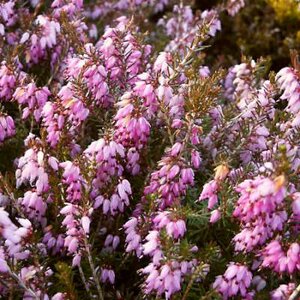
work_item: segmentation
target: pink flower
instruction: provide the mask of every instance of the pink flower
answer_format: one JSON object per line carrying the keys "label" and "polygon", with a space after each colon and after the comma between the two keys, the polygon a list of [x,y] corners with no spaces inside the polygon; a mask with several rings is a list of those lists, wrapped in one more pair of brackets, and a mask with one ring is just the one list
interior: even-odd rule
{"label": "pink flower", "polygon": [[65,298],[64,294],[60,292],[58,293],[57,293],[50,299],[53,300],[64,300]]}
{"label": "pink flower", "polygon": [[191,160],[194,168],[197,169],[199,168],[202,160],[201,161],[200,153],[197,151],[193,149],[191,153]]}
{"label": "pink flower", "polygon": [[241,195],[237,202],[237,205],[232,215],[241,221],[242,229],[234,238],[235,246],[236,251],[251,251],[258,245],[262,245],[269,238],[273,236],[276,230],[282,231],[283,225],[287,218],[287,213],[282,209],[282,205],[286,192],[285,186],[281,185],[277,186],[276,180],[272,180],[268,178],[258,177],[253,180],[247,180],[243,182],[237,187],[237,191],[241,193]]}
{"label": "pink flower", "polygon": [[109,283],[114,284],[115,280],[115,274],[113,270],[111,269],[102,268],[101,271],[101,278],[100,278],[102,282],[111,282]]}
{"label": "pink flower", "polygon": [[270,268],[279,273],[287,272],[291,274],[300,269],[300,247],[298,243],[292,243],[288,249],[287,253],[284,252],[281,245],[278,241],[272,241],[263,249],[262,253],[263,259],[262,266]]}
{"label": "pink flower", "polygon": [[296,216],[300,216],[300,193],[296,193],[294,194],[293,195],[293,200],[294,198],[292,205],[293,212]]}
{"label": "pink flower", "polygon": [[[185,195],[186,189],[194,184],[194,171],[190,168],[186,168],[184,162],[179,165],[173,163],[173,159],[175,162],[176,160],[175,154],[179,155],[178,151],[182,147],[180,143],[174,145],[167,155],[164,157],[160,163],[160,168],[156,171],[151,174],[151,179],[149,184],[144,190],[144,194],[147,195],[153,194],[158,192],[159,194],[158,205],[162,208],[172,205],[181,195]],[[177,176],[174,174],[178,174]]]}
{"label": "pink flower", "polygon": [[13,26],[17,20],[18,18],[17,13],[15,10],[15,1],[11,0],[9,0],[0,4],[0,15],[6,26]]}
{"label": "pink flower", "polygon": [[208,198],[208,208],[211,209],[217,204],[218,200],[217,192],[218,190],[218,186],[217,181],[213,180],[204,185],[202,192],[199,198],[200,201]]}
{"label": "pink flower", "polygon": [[[70,161],[67,161],[59,164],[60,168],[64,169],[63,174],[63,182],[68,186],[66,192],[67,190],[67,200],[70,202],[78,202],[81,198],[82,184],[83,186],[84,182],[82,176],[81,176],[79,167],[75,165]],[[87,223],[84,224],[87,225]]]}
{"label": "pink flower", "polygon": [[146,237],[146,241],[147,241],[143,246],[143,252],[145,255],[152,254],[159,246],[159,232],[154,230],[152,231],[150,231],[148,235]]}
{"label": "pink flower", "polygon": [[0,250],[0,273],[5,273],[9,271],[9,266],[8,266],[6,261],[5,258],[5,254],[3,249],[1,247]]}
{"label": "pink flower", "polygon": [[81,222],[84,232],[87,234],[89,234],[90,228],[90,222],[91,222],[89,217],[88,216],[84,216],[81,218]]}
{"label": "pink flower", "polygon": [[217,31],[220,31],[221,29],[221,23],[218,17],[217,11],[213,10],[207,11],[209,10],[206,10],[202,12],[201,17],[208,25],[209,23],[209,35],[211,36],[215,36]]}
{"label": "pink flower", "polygon": [[289,298],[289,297],[292,293],[295,288],[295,284],[294,283],[290,283],[288,284],[281,284],[278,288],[271,292],[271,299],[274,300],[284,300]]}
{"label": "pink flower", "polygon": [[9,116],[0,112],[0,144],[6,139],[11,137],[15,135],[15,126],[14,121],[11,116]]}
{"label": "pink flower", "polygon": [[137,256],[139,257],[141,255],[142,251],[142,246],[141,244],[142,240],[141,236],[138,231],[138,219],[134,217],[133,217],[122,226],[125,228],[126,238],[126,245],[127,243],[126,252],[128,252],[135,251]]}
{"label": "pink flower", "polygon": [[220,211],[221,210],[217,209],[211,212],[210,222],[212,223],[215,223],[220,219],[221,215]]}
{"label": "pink flower", "polygon": [[17,79],[16,80],[16,75],[12,67],[8,65],[4,60],[1,64],[0,71],[0,79],[1,77],[0,84],[0,99],[3,99],[7,101],[11,99],[13,94]]}
{"label": "pink flower", "polygon": [[79,266],[80,266],[81,260],[81,256],[80,254],[76,254],[73,259],[72,262],[72,267]]}
{"label": "pink flower", "polygon": [[283,92],[281,99],[290,101],[287,108],[287,111],[297,114],[299,112],[300,108],[299,96],[300,88],[299,80],[298,76],[297,71],[291,68],[286,67],[279,71],[277,75],[276,74],[276,79],[278,83],[280,88]]}
{"label": "pink flower", "polygon": [[186,225],[185,221],[181,219],[177,219],[176,216],[172,216],[172,212],[165,211],[158,213],[158,214],[153,220],[153,222],[158,229],[166,228],[167,234],[175,239],[177,239],[183,237],[186,231]]}
{"label": "pink flower", "polygon": [[18,101],[18,103],[22,105],[26,105],[27,106],[23,109],[23,113],[22,118],[24,119],[28,118],[29,114],[33,113],[34,116],[36,121],[39,121],[41,117],[42,111],[42,110],[50,95],[50,92],[47,87],[39,88],[36,87],[35,83],[31,83],[23,87],[18,87],[13,95],[14,99]]}
{"label": "pink flower", "polygon": [[243,0],[231,0],[227,1],[226,9],[227,9],[229,15],[233,16],[237,14],[241,8],[243,8],[245,5],[245,1]]}
{"label": "pink flower", "polygon": [[240,295],[244,298],[247,297],[248,293],[247,289],[249,288],[252,280],[252,275],[248,268],[240,264],[230,263],[230,264],[225,272],[223,276],[217,276],[217,277],[213,285],[214,288],[222,295],[223,299],[228,299],[234,296]]}
{"label": "pink flower", "polygon": [[178,142],[174,144],[171,149],[171,155],[175,157],[178,156],[178,155],[182,149],[182,144]]}

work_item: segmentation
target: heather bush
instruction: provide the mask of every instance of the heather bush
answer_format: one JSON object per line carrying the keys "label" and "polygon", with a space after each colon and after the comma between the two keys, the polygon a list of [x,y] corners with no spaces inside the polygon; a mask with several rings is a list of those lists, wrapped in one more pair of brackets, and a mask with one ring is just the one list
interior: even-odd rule
{"label": "heather bush", "polygon": [[54,300],[99,299],[254,299],[295,300],[300,298],[300,187],[299,182],[300,160],[300,64],[297,50],[300,41],[298,28],[300,4],[296,1],[255,0],[193,1],[159,0],[123,0],[101,1],[67,0],[0,1],[0,299],[50,299]]}

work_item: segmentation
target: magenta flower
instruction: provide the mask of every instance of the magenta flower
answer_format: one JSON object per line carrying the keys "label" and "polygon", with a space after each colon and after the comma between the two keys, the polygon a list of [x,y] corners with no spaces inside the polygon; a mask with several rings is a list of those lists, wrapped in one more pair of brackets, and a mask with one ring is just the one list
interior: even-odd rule
{"label": "magenta flower", "polygon": [[248,268],[242,265],[236,264],[231,262],[224,274],[217,277],[213,285],[214,288],[222,295],[223,299],[228,299],[234,296],[240,295],[245,299],[249,294],[247,290],[250,286],[252,279],[252,275]]}
{"label": "magenta flower", "polygon": [[165,211],[158,213],[158,214],[153,220],[154,225],[159,229],[165,228],[167,233],[169,236],[174,238],[175,239],[182,238],[184,235],[186,231],[186,224],[184,220],[180,219],[175,216],[173,216],[171,210],[170,212],[166,211]]}
{"label": "magenta flower", "polygon": [[221,213],[219,209],[217,209],[211,212],[210,222],[212,223],[215,223],[220,219],[221,215]]}
{"label": "magenta flower", "polygon": [[138,230],[138,219],[134,217],[133,217],[123,225],[126,235],[126,245],[127,243],[126,252],[128,252],[135,251],[138,258],[139,257],[140,257],[143,251],[142,246],[142,240],[141,235]]}
{"label": "magenta flower", "polygon": [[0,144],[6,139],[11,137],[15,135],[15,125],[14,121],[12,117],[7,115],[0,112]]}
{"label": "magenta flower", "polygon": [[11,100],[15,87],[17,82],[16,75],[12,67],[8,65],[4,60],[1,64],[0,71],[0,79],[1,77],[0,84],[0,99],[6,100],[7,101]]}
{"label": "magenta flower", "polygon": [[114,284],[115,280],[115,274],[113,270],[111,269],[102,269],[101,272],[101,278],[100,278],[102,282],[109,282],[110,284]]}
{"label": "magenta flower", "polygon": [[285,100],[285,99],[289,101],[288,108],[287,106],[287,111],[292,112],[290,113],[296,114],[298,113],[300,109],[299,94],[299,88],[300,88],[298,76],[297,71],[291,68],[285,68],[281,70],[277,74],[276,78],[280,88],[283,92],[282,96],[281,94],[281,99]]}
{"label": "magenta flower", "polygon": [[211,209],[217,204],[218,200],[217,192],[218,190],[218,185],[217,181],[213,180],[204,185],[202,192],[199,198],[200,201],[207,199],[208,199],[208,208]]}
{"label": "magenta flower", "polygon": [[237,203],[237,206],[233,212],[233,216],[239,219],[243,229],[234,238],[235,247],[236,251],[244,251],[251,252],[256,246],[264,244],[268,238],[272,237],[277,230],[283,230],[283,225],[287,218],[287,213],[282,209],[282,205],[286,192],[285,186],[277,186],[276,182],[268,178],[258,177],[253,180],[246,180],[237,187],[237,191],[242,194]]}
{"label": "magenta flower", "polygon": [[243,0],[230,0],[226,2],[228,3],[227,4],[226,8],[228,12],[228,14],[232,16],[236,15],[239,11],[239,10],[245,6],[245,1]]}
{"label": "magenta flower", "polygon": [[80,173],[80,171],[79,167],[75,165],[70,161],[65,161],[67,162],[60,163],[60,167],[64,170],[63,175],[63,182],[68,186],[66,191],[67,193],[67,198],[68,202],[75,203],[81,201],[82,186],[84,183],[84,181]]}
{"label": "magenta flower", "polygon": [[298,243],[292,243],[289,247],[287,253],[282,249],[282,245],[277,241],[271,241],[262,251],[262,255],[263,259],[262,266],[270,268],[279,273],[287,272],[291,274],[300,269],[300,247]]}
{"label": "magenta flower", "polygon": [[287,284],[281,284],[278,288],[271,292],[271,296],[270,294],[272,300],[284,300],[289,298],[289,297],[292,293],[295,288],[295,284],[294,283],[291,283]]}
{"label": "magenta flower", "polygon": [[22,118],[26,119],[29,115],[33,113],[34,117],[35,117],[36,121],[39,121],[41,117],[42,110],[50,95],[51,94],[47,87],[39,88],[36,87],[35,83],[31,83],[23,87],[18,87],[13,95],[13,97],[20,105],[24,105],[27,106],[23,109],[23,113]]}

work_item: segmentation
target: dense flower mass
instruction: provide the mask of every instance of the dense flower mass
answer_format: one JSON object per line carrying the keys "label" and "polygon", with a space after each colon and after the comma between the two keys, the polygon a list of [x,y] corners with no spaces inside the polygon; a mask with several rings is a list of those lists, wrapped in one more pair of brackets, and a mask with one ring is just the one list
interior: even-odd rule
{"label": "dense flower mass", "polygon": [[[271,1],[228,0],[224,1],[130,0],[97,1],[79,0],[32,1],[10,0],[0,2],[0,299],[74,300],[79,299],[248,299],[297,300],[300,296],[300,187],[299,183],[300,153],[300,68],[297,50],[291,51],[291,63],[278,59],[275,68],[268,59],[235,55],[236,49],[226,50],[229,35],[250,18],[255,24],[258,7],[273,5],[272,13],[278,12],[278,7]],[[299,31],[292,40],[289,36],[282,44],[299,46]],[[280,33],[281,25],[271,23],[269,35]],[[245,51],[244,39],[239,37],[241,53]],[[293,23],[298,13],[285,13],[294,17],[288,21]]]}

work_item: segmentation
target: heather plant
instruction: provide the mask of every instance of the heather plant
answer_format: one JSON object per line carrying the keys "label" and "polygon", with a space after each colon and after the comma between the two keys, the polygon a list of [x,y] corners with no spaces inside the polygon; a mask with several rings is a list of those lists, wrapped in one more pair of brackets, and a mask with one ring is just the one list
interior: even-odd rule
{"label": "heather plant", "polygon": [[[260,23],[260,14],[253,22],[253,28],[263,27],[272,36],[271,27],[279,24],[278,33],[285,34],[289,28],[285,24],[298,19],[299,3],[291,0],[287,11],[282,12],[282,1],[242,0],[200,1],[148,0],[81,1],[8,0],[0,3],[0,299],[74,300],[79,299],[255,299],[294,300],[300,298],[300,192],[299,179],[300,157],[300,66],[297,50],[290,49],[290,59],[284,51],[275,50],[266,57],[254,56],[247,36],[259,34],[250,29],[243,41],[223,43],[228,38],[228,24],[242,35],[247,22],[242,22],[249,12],[265,9],[273,18],[271,23]],[[288,45],[297,46],[297,31],[292,28]],[[231,45],[239,46],[241,51],[232,54]],[[272,44],[277,37],[269,36],[265,39]],[[251,43],[262,44],[263,39]]]}

